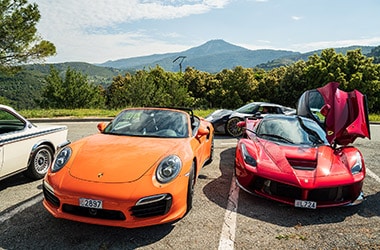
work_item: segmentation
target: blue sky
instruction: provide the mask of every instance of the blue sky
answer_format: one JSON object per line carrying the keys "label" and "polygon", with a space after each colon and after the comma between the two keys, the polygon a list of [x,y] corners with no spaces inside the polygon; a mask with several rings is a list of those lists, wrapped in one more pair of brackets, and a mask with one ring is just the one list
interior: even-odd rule
{"label": "blue sky", "polygon": [[230,43],[250,49],[281,49],[302,52],[334,47],[343,47],[353,45],[361,45],[380,46],[380,0],[374,0],[184,0],[44,0],[29,0],[38,4],[41,16],[37,29],[42,38],[53,42],[57,49],[57,55],[48,59],[47,63],[78,61],[92,63],[101,63],[111,60],[172,52],[180,52],[214,39],[222,39]]}

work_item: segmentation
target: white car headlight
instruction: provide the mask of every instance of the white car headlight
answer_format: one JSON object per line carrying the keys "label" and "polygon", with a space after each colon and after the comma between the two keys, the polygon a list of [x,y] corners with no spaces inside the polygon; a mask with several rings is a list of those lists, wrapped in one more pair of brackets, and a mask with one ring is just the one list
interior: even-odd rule
{"label": "white car headlight", "polygon": [[69,147],[65,147],[59,152],[55,158],[55,159],[51,167],[51,170],[53,173],[58,171],[63,168],[69,159],[71,155],[72,151],[73,150]]}
{"label": "white car headlight", "polygon": [[173,180],[179,173],[182,167],[182,163],[180,158],[178,156],[174,155],[170,155],[163,159],[159,165],[156,170],[156,179],[161,183],[167,183]]}
{"label": "white car headlight", "polygon": [[241,144],[241,153],[243,158],[246,163],[250,165],[255,167],[257,166],[257,162],[254,157],[250,155],[247,149],[245,144]]}
{"label": "white car headlight", "polygon": [[356,155],[356,161],[354,165],[352,166],[351,170],[352,174],[356,174],[361,172],[363,167],[362,164],[361,156],[359,152],[357,152]]}

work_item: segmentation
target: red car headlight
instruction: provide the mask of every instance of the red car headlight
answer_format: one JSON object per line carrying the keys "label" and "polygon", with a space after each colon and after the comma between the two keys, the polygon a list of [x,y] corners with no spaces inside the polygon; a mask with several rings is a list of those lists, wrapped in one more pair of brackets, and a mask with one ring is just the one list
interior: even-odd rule
{"label": "red car headlight", "polygon": [[362,160],[361,156],[359,152],[356,152],[356,160],[355,164],[351,167],[351,173],[353,174],[357,174],[361,172],[363,167],[362,164]]}
{"label": "red car headlight", "polygon": [[250,165],[255,167],[257,166],[257,162],[254,157],[250,155],[247,149],[245,144],[241,144],[241,153],[243,158],[245,162],[246,163]]}

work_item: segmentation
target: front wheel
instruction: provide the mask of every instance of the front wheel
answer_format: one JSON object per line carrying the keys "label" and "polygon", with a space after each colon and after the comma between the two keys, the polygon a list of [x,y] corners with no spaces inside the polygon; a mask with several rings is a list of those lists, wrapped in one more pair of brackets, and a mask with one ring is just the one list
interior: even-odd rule
{"label": "front wheel", "polygon": [[227,134],[228,134],[234,137],[238,137],[242,135],[243,133],[243,132],[242,128],[238,127],[237,124],[238,122],[243,121],[243,119],[238,117],[233,117],[229,119],[226,124],[226,130]]}
{"label": "front wheel", "polygon": [[30,159],[29,163],[28,168],[25,173],[27,177],[34,179],[39,179],[43,178],[51,164],[53,159],[53,151],[49,146],[45,145],[41,145],[37,147],[37,148],[33,153]]}

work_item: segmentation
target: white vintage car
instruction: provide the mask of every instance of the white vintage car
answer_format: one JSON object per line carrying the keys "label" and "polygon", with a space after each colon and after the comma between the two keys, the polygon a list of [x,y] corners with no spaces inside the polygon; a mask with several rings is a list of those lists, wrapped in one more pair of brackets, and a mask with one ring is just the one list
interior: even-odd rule
{"label": "white vintage car", "polygon": [[68,131],[66,126],[54,126],[56,125],[37,126],[33,124],[16,112],[13,108],[4,105],[0,105],[0,180],[4,179],[10,176],[23,172],[29,177],[33,179],[39,179],[44,176],[51,164],[55,153],[58,148],[68,143],[67,136]]}

